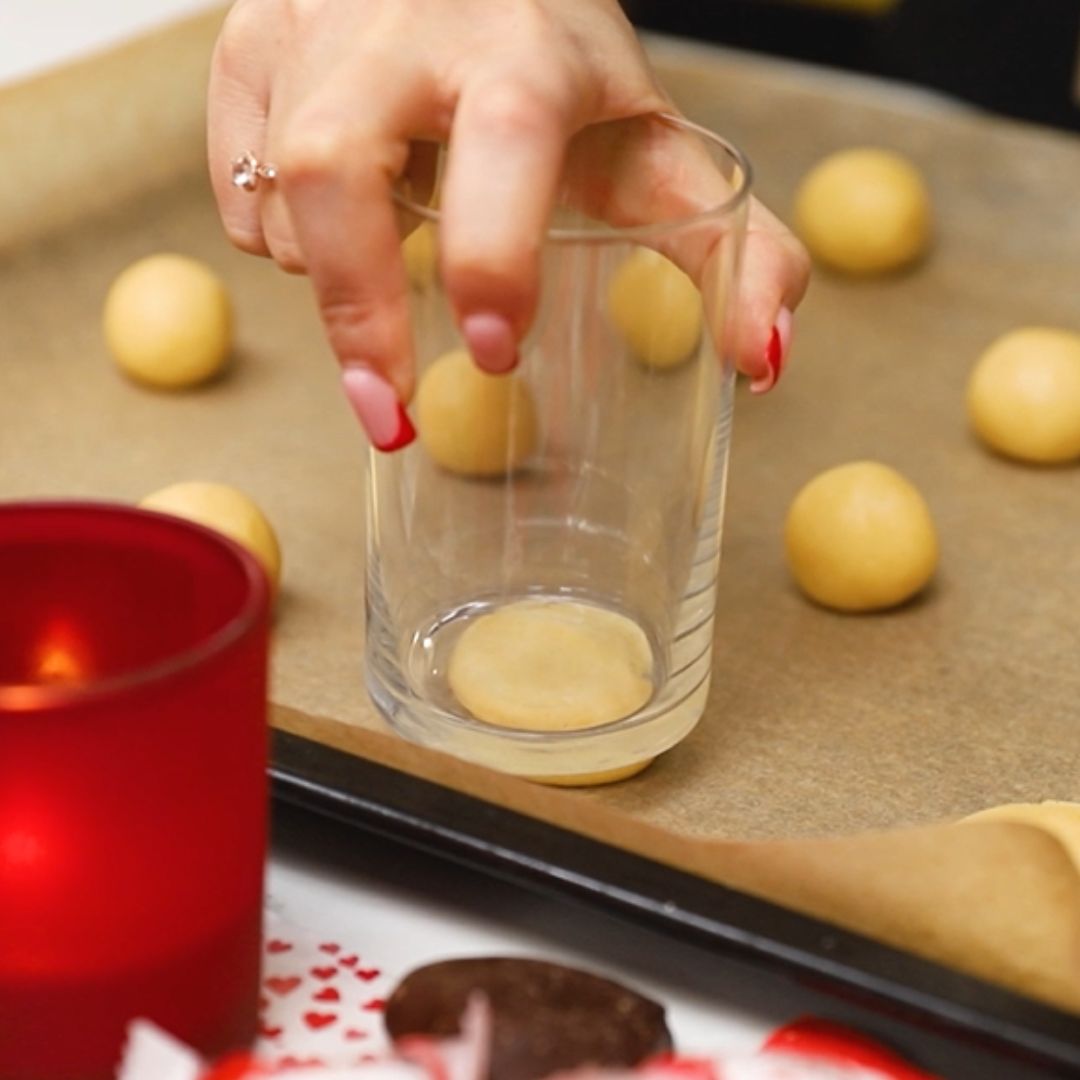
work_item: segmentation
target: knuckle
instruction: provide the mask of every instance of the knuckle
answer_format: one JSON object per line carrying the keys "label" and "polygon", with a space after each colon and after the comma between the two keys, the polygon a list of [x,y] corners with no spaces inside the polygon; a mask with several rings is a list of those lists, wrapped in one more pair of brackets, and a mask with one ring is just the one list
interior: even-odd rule
{"label": "knuckle", "polygon": [[336,340],[344,340],[349,338],[361,327],[373,321],[379,309],[373,300],[353,291],[346,292],[342,289],[329,288],[322,291],[319,304],[322,317],[329,335]]}
{"label": "knuckle", "polygon": [[496,135],[528,136],[548,131],[562,110],[562,103],[550,89],[536,83],[530,84],[523,81],[502,80],[488,85],[479,95],[473,107],[476,123]]}
{"label": "knuckle", "polygon": [[325,0],[284,0],[284,13],[287,25],[292,29],[302,28],[315,20],[319,14],[320,10],[326,6]]}
{"label": "knuckle", "polygon": [[324,120],[309,116],[297,115],[287,131],[283,135],[276,153],[279,177],[285,185],[323,178],[334,170],[335,163],[345,153],[340,132]]}
{"label": "knuckle", "polygon": [[283,135],[276,151],[276,162],[281,180],[286,186],[325,181],[333,176],[345,174],[358,181],[380,167],[387,170],[399,167],[400,163],[387,161],[386,149],[375,137],[364,129],[344,121],[332,112],[321,110],[317,112],[298,112]]}
{"label": "knuckle", "polygon": [[508,8],[505,13],[508,19],[509,39],[512,43],[521,44],[532,54],[541,56],[546,59],[562,56],[568,41],[565,22],[558,17],[544,0],[519,0],[512,10]]}

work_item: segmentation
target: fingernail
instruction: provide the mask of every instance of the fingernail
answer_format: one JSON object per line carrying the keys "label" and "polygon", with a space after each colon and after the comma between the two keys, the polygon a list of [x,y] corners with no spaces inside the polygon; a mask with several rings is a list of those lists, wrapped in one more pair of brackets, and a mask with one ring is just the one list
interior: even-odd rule
{"label": "fingernail", "polygon": [[415,430],[394,389],[389,382],[370,368],[356,365],[345,367],[342,377],[343,388],[353,410],[374,446],[381,451],[389,452],[403,448],[415,439]]}
{"label": "fingernail", "polygon": [[783,371],[790,348],[793,320],[792,312],[786,307],[782,307],[779,312],[769,340],[765,355],[766,371],[751,383],[751,392],[757,394],[766,393],[776,385]]}
{"label": "fingernail", "polygon": [[502,316],[492,313],[478,313],[467,316],[462,323],[462,331],[465,341],[476,364],[485,371],[494,374],[501,374],[512,370],[518,363],[517,343],[510,322]]}

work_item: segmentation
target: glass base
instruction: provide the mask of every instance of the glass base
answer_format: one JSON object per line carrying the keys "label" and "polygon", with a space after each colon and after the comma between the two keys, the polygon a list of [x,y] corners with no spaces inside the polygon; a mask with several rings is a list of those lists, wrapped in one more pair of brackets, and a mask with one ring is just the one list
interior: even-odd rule
{"label": "glass base", "polygon": [[630,776],[687,736],[703,714],[709,684],[713,621],[712,614],[697,618],[677,635],[669,656],[664,657],[645,629],[653,653],[653,691],[647,702],[632,714],[594,725],[563,730],[530,730],[485,722],[468,713],[453,693],[447,673],[451,656],[463,633],[480,618],[521,601],[594,607],[627,618],[591,597],[531,592],[525,596],[474,601],[434,617],[412,634],[404,650],[377,629],[387,624],[369,615],[367,682],[372,699],[393,728],[409,740],[506,772],[552,783],[589,784],[612,782]]}

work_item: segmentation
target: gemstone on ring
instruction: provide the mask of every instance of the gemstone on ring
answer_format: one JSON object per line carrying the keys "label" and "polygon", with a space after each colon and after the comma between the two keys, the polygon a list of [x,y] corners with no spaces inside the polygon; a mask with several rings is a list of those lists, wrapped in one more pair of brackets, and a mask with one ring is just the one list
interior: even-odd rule
{"label": "gemstone on ring", "polygon": [[255,191],[258,181],[258,163],[251,151],[246,151],[232,161],[232,181],[234,185],[247,191]]}
{"label": "gemstone on ring", "polygon": [[233,160],[231,177],[233,185],[249,192],[256,191],[260,179],[271,181],[276,178],[277,172],[276,166],[268,163],[262,165],[251,151],[244,151],[241,155]]}

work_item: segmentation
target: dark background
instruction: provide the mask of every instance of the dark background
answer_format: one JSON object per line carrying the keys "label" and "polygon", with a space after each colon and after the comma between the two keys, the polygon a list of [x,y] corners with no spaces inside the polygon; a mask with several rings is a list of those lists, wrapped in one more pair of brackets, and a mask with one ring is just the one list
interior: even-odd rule
{"label": "dark background", "polygon": [[1077,59],[1080,48],[1080,0],[901,0],[884,13],[848,11],[797,0],[622,0],[625,10],[638,27],[853,70],[874,73],[945,91],[1000,114],[1080,131],[1080,104],[1077,100]]}

